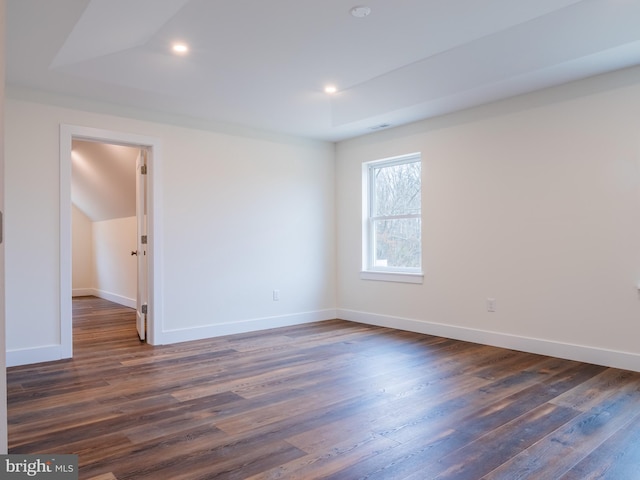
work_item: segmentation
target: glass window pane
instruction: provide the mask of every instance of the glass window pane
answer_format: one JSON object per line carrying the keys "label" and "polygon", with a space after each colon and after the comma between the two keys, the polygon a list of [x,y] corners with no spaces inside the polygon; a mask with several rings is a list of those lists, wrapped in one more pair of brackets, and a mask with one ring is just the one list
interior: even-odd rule
{"label": "glass window pane", "polygon": [[373,267],[386,267],[417,268],[421,268],[421,222],[419,218],[412,218],[408,219],[378,220],[373,222],[374,238],[373,253],[374,251]]}
{"label": "glass window pane", "polygon": [[419,214],[421,207],[421,162],[416,162],[378,167],[373,168],[373,216],[382,216],[412,214]]}

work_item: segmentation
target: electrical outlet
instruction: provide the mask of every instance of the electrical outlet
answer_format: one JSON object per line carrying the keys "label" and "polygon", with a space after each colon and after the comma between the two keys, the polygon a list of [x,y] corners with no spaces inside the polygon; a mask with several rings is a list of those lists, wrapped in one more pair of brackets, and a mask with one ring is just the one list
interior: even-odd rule
{"label": "electrical outlet", "polygon": [[486,301],[487,311],[490,312],[495,312],[496,310],[496,302],[495,298],[487,298]]}
{"label": "electrical outlet", "polygon": [[277,290],[273,290],[273,301],[279,301],[280,299],[280,291],[276,289]]}

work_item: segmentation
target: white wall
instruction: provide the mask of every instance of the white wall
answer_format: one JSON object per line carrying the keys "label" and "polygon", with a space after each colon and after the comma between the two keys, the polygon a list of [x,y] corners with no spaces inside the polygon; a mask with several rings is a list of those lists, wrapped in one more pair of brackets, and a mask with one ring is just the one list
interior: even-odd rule
{"label": "white wall", "polygon": [[[114,108],[92,104],[69,108],[55,105],[65,100],[15,90],[6,103],[6,179],[7,225],[14,234],[7,241],[7,342],[10,362],[19,363],[53,359],[60,352],[59,175],[59,127],[61,123],[137,134],[162,139],[163,203],[155,206],[162,216],[164,257],[159,259],[164,281],[162,302],[164,323],[157,326],[162,341],[167,342],[335,317],[334,145],[221,127],[217,131],[197,130],[110,114],[91,113],[89,109]],[[272,289],[280,289],[280,302],[272,301]]]}
{"label": "white wall", "polygon": [[93,226],[91,220],[80,210],[76,206],[72,204],[72,292],[74,296],[90,295],[94,294],[95,279],[94,272],[93,237]]}
{"label": "white wall", "polygon": [[92,255],[92,263],[94,265],[95,295],[134,308],[136,304],[137,286],[137,258],[131,255],[131,250],[136,250],[137,223],[136,216],[102,221],[92,223],[92,238],[93,242]]}
{"label": "white wall", "polygon": [[[348,141],[337,145],[338,265],[338,314],[344,318],[625,367],[640,370],[640,298],[636,287],[640,278],[640,68],[592,79]],[[423,155],[424,285],[415,285],[359,280],[361,253],[361,162],[418,151]],[[487,313],[486,297],[496,298],[497,312]]]}
{"label": "white wall", "polygon": [[130,217],[94,222],[72,204],[72,296],[95,295],[135,309],[137,289],[137,266],[136,257],[131,255],[131,251],[136,249],[137,222],[135,217]]}
{"label": "white wall", "polygon": [[[129,132],[163,139],[163,202],[158,207],[162,215],[164,255],[162,262],[164,324],[159,326],[163,341],[179,341],[335,316],[336,305],[341,317],[640,370],[640,299],[636,286],[640,278],[640,71],[638,67],[455,114],[332,145],[225,129],[205,131],[87,111],[95,105],[70,108],[35,102],[25,91],[15,94],[6,104],[6,228],[13,233],[6,243],[7,339],[10,360],[51,359],[60,340],[59,293],[58,125],[62,123]],[[424,161],[424,285],[409,285],[359,280],[361,241],[361,162],[421,150]],[[497,313],[486,313],[485,298],[497,298]],[[280,289],[281,301],[272,301],[272,289]]]}

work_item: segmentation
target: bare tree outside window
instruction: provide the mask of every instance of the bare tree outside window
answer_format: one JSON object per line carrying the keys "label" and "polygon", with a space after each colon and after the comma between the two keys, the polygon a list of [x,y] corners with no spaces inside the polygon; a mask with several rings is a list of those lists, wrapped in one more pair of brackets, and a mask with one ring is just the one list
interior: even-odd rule
{"label": "bare tree outside window", "polygon": [[369,227],[370,269],[409,271],[417,271],[421,269],[421,162],[419,156],[413,155],[407,158],[384,162],[377,162],[369,164]]}

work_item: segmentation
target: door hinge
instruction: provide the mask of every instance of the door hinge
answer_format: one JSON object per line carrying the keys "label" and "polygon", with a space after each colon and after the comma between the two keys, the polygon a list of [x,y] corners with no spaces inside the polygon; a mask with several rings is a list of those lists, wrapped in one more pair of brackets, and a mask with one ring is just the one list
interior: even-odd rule
{"label": "door hinge", "polygon": [[147,314],[148,312],[148,306],[147,304],[143,304],[142,306],[141,304],[141,313],[143,314]]}
{"label": "door hinge", "polygon": [[141,172],[139,172],[143,175],[146,175],[147,173],[147,165],[142,165],[141,168]]}
{"label": "door hinge", "polygon": [[148,242],[147,235],[142,235],[141,238],[141,244],[147,244]]}

